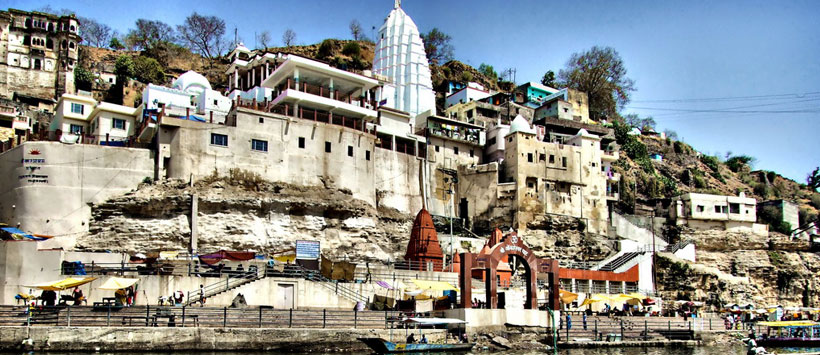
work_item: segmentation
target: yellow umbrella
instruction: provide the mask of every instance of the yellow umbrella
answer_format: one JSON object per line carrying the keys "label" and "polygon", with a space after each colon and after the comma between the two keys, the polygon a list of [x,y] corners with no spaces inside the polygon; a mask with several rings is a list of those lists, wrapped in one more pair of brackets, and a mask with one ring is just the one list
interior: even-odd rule
{"label": "yellow umbrella", "polygon": [[642,300],[646,299],[647,297],[639,293],[635,292],[634,292],[627,295],[635,299]]}
{"label": "yellow umbrella", "polygon": [[124,289],[128,287],[133,285],[139,281],[139,279],[113,277],[112,277],[102,285],[97,288],[105,290],[115,290]]}
{"label": "yellow umbrella", "polygon": [[562,304],[569,304],[574,301],[578,298],[578,294],[574,293],[562,289],[560,290],[559,291],[559,298]]}
{"label": "yellow umbrella", "polygon": [[603,301],[608,301],[611,299],[608,297],[600,294],[596,294],[589,297],[588,297],[582,302],[581,306],[584,306]]}
{"label": "yellow umbrella", "polygon": [[78,278],[67,278],[63,280],[43,283],[27,286],[25,287],[37,288],[43,290],[56,291],[60,291],[82,285],[96,280],[96,277],[87,277],[82,279]]}

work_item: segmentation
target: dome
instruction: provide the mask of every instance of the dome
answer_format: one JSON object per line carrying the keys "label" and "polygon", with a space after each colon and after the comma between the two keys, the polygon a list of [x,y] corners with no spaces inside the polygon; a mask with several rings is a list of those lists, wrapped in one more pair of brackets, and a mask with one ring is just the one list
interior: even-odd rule
{"label": "dome", "polygon": [[194,71],[188,71],[177,78],[173,83],[173,88],[184,91],[190,94],[199,94],[207,90],[211,90],[211,86],[208,80],[202,75]]}
{"label": "dome", "polygon": [[510,130],[508,134],[512,134],[516,132],[521,132],[531,134],[535,134],[534,129],[530,125],[528,121],[521,115],[517,115],[513,120],[510,126]]}

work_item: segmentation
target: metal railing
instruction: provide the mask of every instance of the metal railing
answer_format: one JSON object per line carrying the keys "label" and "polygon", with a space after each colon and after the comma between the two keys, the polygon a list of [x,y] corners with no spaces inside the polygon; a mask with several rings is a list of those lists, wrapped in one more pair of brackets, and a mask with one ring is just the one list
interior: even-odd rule
{"label": "metal railing", "polygon": [[[645,341],[661,339],[678,340],[692,340],[696,338],[695,331],[720,330],[724,328],[723,321],[718,318],[689,318],[685,320],[679,317],[640,317],[624,316],[614,317],[594,315],[589,317],[584,321],[581,312],[564,312],[561,318],[558,333],[558,342],[569,342],[577,340],[618,341]],[[568,323],[566,317],[568,313],[570,318]]]}
{"label": "metal railing", "polygon": [[240,273],[233,276],[227,275],[226,278],[215,283],[210,284],[202,288],[187,292],[187,297],[185,305],[190,305],[204,298],[212,297],[219,294],[260,279],[265,277],[266,273],[264,269],[258,269],[254,266],[251,266],[252,269],[246,272]]}
{"label": "metal railing", "polygon": [[132,307],[112,306],[101,307],[79,306],[30,307],[26,306],[0,306],[0,326],[67,327],[196,327],[219,328],[353,328],[386,329],[395,326],[395,322],[401,318],[401,313],[396,311],[365,311],[326,309],[310,310],[278,309],[268,306],[259,306],[243,308],[217,307],[185,307],[153,306],[148,305]]}

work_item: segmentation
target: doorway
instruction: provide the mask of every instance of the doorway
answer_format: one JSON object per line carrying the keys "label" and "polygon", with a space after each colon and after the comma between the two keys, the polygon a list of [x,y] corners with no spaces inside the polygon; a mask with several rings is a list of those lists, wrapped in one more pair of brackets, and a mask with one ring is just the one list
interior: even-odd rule
{"label": "doorway", "polygon": [[277,290],[275,302],[274,307],[277,309],[294,309],[294,284],[277,284]]}

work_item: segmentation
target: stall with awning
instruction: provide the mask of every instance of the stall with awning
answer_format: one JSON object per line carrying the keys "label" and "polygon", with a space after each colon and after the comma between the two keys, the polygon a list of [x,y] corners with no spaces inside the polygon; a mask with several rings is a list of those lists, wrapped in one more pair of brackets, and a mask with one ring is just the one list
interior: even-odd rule
{"label": "stall with awning", "polygon": [[220,251],[213,253],[201,255],[198,256],[201,262],[209,265],[213,265],[218,263],[224,260],[235,261],[244,261],[251,260],[255,258],[255,252],[246,252],[230,251],[220,250]]}
{"label": "stall with awning", "polygon": [[35,288],[48,291],[62,291],[67,289],[72,288],[89,283],[97,279],[96,277],[87,277],[85,278],[67,278],[63,280],[40,283],[32,285],[25,286],[31,288]]}
{"label": "stall with awning", "polygon": [[604,295],[600,294],[595,294],[589,297],[588,297],[584,300],[580,306],[584,306],[603,301],[610,301],[610,298]]}
{"label": "stall with awning", "polygon": [[442,291],[446,291],[450,290],[458,292],[459,289],[447,282],[443,281],[436,281],[424,280],[412,279],[411,281],[418,289],[423,290]]}

